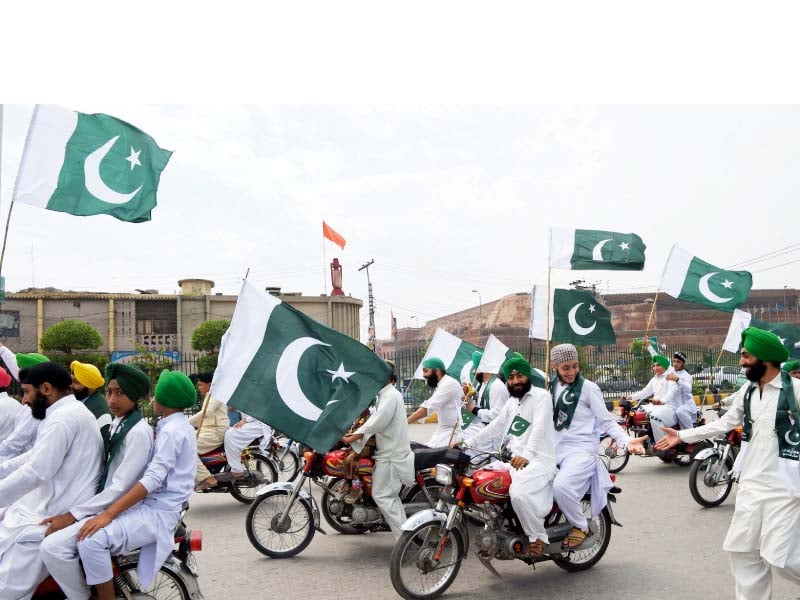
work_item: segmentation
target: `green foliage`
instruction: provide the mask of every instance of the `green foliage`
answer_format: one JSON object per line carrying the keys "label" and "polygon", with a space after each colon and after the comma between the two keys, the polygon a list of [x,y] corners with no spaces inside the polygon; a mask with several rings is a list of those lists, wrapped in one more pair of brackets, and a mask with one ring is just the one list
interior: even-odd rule
{"label": "green foliage", "polygon": [[638,339],[631,342],[630,349],[635,357],[632,364],[632,374],[635,382],[644,384],[652,377],[652,359],[643,340]]}
{"label": "green foliage", "polygon": [[218,352],[207,354],[199,356],[196,361],[198,372],[212,372],[216,369],[218,361]]}
{"label": "green foliage", "polygon": [[194,329],[191,339],[191,345],[194,350],[203,352],[214,353],[218,353],[220,346],[222,337],[230,325],[230,321],[226,319],[210,320],[202,323]]}
{"label": "green foliage", "polygon": [[70,354],[75,350],[93,350],[102,346],[103,340],[99,332],[89,324],[73,320],[65,320],[50,327],[44,333],[41,340],[41,346],[44,351],[55,351]]}

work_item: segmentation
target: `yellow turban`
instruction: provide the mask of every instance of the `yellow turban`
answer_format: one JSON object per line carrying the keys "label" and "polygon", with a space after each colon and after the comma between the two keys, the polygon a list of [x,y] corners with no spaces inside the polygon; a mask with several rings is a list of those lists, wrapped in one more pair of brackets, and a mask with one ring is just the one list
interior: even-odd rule
{"label": "yellow turban", "polygon": [[100,371],[95,365],[74,361],[70,364],[70,368],[75,379],[82,385],[90,389],[97,389],[103,386],[105,381]]}

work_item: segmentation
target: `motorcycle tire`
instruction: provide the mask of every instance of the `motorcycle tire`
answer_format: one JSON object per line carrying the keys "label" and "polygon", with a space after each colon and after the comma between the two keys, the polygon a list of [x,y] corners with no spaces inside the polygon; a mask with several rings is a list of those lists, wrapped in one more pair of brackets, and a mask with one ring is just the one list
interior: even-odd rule
{"label": "motorcycle tire", "polygon": [[[726,500],[732,490],[733,484],[733,479],[729,478],[728,480],[713,487],[709,487],[704,480],[709,469],[719,465],[721,455],[715,454],[701,460],[697,460],[693,462],[689,476],[689,486],[692,497],[697,503],[704,507],[709,508],[718,506]],[[726,458],[724,468],[728,473],[733,468],[734,458],[729,454]],[[711,490],[719,488],[720,492],[712,496],[711,494],[704,495],[702,490]]]}
{"label": "motorcycle tire", "polygon": [[[553,558],[556,565],[568,572],[578,572],[587,570],[594,566],[602,557],[605,553],[609,545],[611,537],[611,518],[607,508],[604,508],[598,517],[593,520],[599,532],[598,539],[592,547],[581,550],[572,552],[568,554],[563,554]],[[584,513],[591,514],[591,506],[589,501],[584,500],[582,503]]]}
{"label": "motorcycle tire", "polygon": [[[340,533],[348,535],[364,534],[369,528],[360,525],[350,524],[348,520],[348,516],[344,514],[338,515],[334,514],[331,509],[331,505],[335,500],[333,493],[336,487],[346,484],[349,480],[342,478],[335,478],[327,485],[326,489],[321,498],[321,511],[328,524],[335,530]],[[350,506],[352,511],[352,505],[347,505],[342,501],[342,508],[343,512],[349,512],[346,507]]]}
{"label": "motorcycle tire", "polygon": [[[249,541],[259,552],[271,558],[287,558],[297,555],[309,545],[316,531],[312,507],[308,501],[298,496],[290,512],[286,531],[281,532],[275,531],[276,522],[283,511],[292,492],[284,490],[273,490],[258,496],[250,506],[246,519],[246,530]],[[272,546],[273,536],[278,536],[278,543]],[[284,539],[284,536],[293,536],[296,532],[296,537]]]}
{"label": "motorcycle tire", "polygon": [[608,436],[601,439],[600,444],[599,454],[608,460],[607,468],[609,473],[615,474],[621,472],[628,463],[630,456],[627,451],[623,452],[621,456],[617,451],[612,459],[608,454],[609,451],[612,447],[617,448],[615,441],[609,436]]}
{"label": "motorcycle tire", "polygon": [[238,501],[244,504],[251,504],[257,496],[258,491],[267,485],[278,481],[278,475],[275,467],[272,461],[262,454],[253,452],[251,459],[246,466],[250,471],[259,470],[264,476],[264,482],[256,485],[231,480],[230,494]]}
{"label": "motorcycle tire", "polygon": [[296,453],[290,449],[280,447],[277,451],[273,460],[274,465],[278,473],[279,481],[293,481],[300,471],[300,459]]}
{"label": "motorcycle tire", "polygon": [[[448,589],[458,574],[464,555],[464,542],[459,531],[455,529],[449,531],[443,555],[447,553],[449,562],[444,567],[429,565],[430,570],[426,573],[421,567],[435,552],[442,538],[442,525],[437,519],[423,523],[411,531],[404,531],[394,546],[390,558],[390,578],[396,592],[407,600],[426,600],[439,597]],[[416,591],[410,587],[429,575],[439,580],[433,581],[430,589]],[[404,577],[407,568],[411,570],[408,578]]]}
{"label": "motorcycle tire", "polygon": [[421,503],[423,502],[428,503],[430,508],[435,508],[442,490],[444,486],[438,482],[432,477],[425,479],[425,490],[416,483],[411,486],[403,495],[403,504]]}
{"label": "motorcycle tire", "polygon": [[179,576],[165,567],[161,567],[150,586],[144,588],[140,585],[136,571],[137,563],[133,562],[120,566],[120,576],[115,577],[115,584],[118,588],[123,585],[126,591],[136,598],[136,593],[146,594],[156,600],[190,600],[190,595],[188,589]]}

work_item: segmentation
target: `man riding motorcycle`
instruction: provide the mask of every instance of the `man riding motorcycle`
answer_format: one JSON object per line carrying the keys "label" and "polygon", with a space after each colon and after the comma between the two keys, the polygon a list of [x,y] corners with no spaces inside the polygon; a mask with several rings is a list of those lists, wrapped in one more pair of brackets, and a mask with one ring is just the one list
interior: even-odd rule
{"label": "man riding motorcycle", "polygon": [[692,391],[692,376],[686,371],[685,367],[687,359],[686,354],[682,352],[677,352],[673,354],[672,365],[674,372],[667,374],[666,379],[677,384],[681,401],[675,412],[677,421],[682,429],[687,429],[693,427],[698,415],[698,411]]}
{"label": "man riding motorcycle", "polygon": [[645,405],[644,409],[648,414],[653,425],[653,435],[656,442],[664,436],[661,426],[673,427],[676,423],[676,410],[681,404],[680,394],[676,383],[667,379],[667,375],[671,372],[669,359],[660,355],[654,355],[652,359],[653,376],[644,389],[631,395],[631,399],[640,400],[652,397],[651,404]]}

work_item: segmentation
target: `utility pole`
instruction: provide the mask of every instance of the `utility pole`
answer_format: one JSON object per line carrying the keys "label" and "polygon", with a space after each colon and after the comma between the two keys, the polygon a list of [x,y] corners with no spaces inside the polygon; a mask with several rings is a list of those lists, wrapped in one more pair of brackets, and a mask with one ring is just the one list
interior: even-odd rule
{"label": "utility pole", "polygon": [[369,320],[369,339],[368,346],[374,353],[375,349],[375,333],[374,310],[374,301],[372,289],[372,286],[369,275],[369,267],[374,263],[374,258],[361,266],[358,271],[366,270],[368,285]]}

